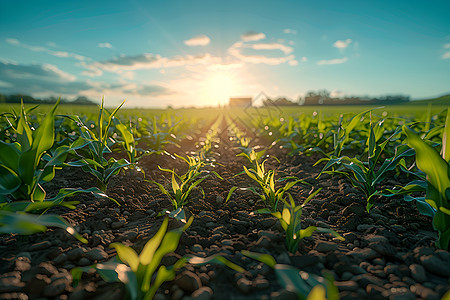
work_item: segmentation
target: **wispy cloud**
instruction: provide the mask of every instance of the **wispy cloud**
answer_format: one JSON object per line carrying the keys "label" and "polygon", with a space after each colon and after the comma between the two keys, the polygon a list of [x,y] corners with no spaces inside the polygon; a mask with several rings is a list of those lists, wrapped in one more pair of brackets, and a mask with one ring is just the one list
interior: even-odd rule
{"label": "wispy cloud", "polygon": [[297,31],[293,29],[292,29],[287,28],[283,30],[283,33],[288,34],[297,34]]}
{"label": "wispy cloud", "polygon": [[348,61],[348,58],[346,57],[342,58],[340,58],[328,60],[321,60],[316,63],[319,65],[325,65],[336,64],[340,64],[344,63]]}
{"label": "wispy cloud", "polygon": [[266,35],[263,33],[253,32],[255,31],[251,31],[246,33],[240,36],[243,41],[256,41],[261,40],[266,38]]}
{"label": "wispy cloud", "polygon": [[308,61],[307,57],[303,56],[301,59],[301,62],[307,62]]}
{"label": "wispy cloud", "polygon": [[282,44],[278,43],[260,43],[258,44],[254,44],[250,45],[250,47],[256,50],[281,50],[284,54],[288,54],[292,52],[293,52],[294,49],[292,47],[286,46]]}
{"label": "wispy cloud", "polygon": [[[441,57],[443,59],[449,59],[450,57],[450,51],[445,51]],[[446,49],[450,49],[450,43],[447,43],[443,45],[443,48]]]}
{"label": "wispy cloud", "polygon": [[164,68],[173,67],[177,67],[189,65],[204,64],[209,64],[218,59],[210,55],[209,53],[197,55],[176,56],[171,58],[164,57],[158,54],[145,53],[140,55],[130,56],[122,55],[122,56],[106,61],[101,61],[83,65],[89,70],[85,72],[85,75],[97,76],[102,74],[102,71],[106,71],[119,73],[123,71],[128,71],[144,69]]}
{"label": "wispy cloud", "polygon": [[24,43],[22,43],[18,40],[13,38],[7,38],[6,42],[12,45],[24,48],[34,52],[43,52],[53,56],[65,58],[69,58],[70,57],[80,61],[90,60],[87,57],[74,53],[63,51],[57,51],[49,50],[47,47],[29,45]]}
{"label": "wispy cloud", "polygon": [[184,44],[188,46],[205,46],[209,44],[210,43],[210,39],[208,36],[204,35],[200,35],[195,37],[194,37],[184,41]]}
{"label": "wispy cloud", "polygon": [[352,39],[348,39],[344,40],[338,40],[332,45],[335,47],[339,49],[343,49],[347,48],[350,43],[352,43]]}
{"label": "wispy cloud", "polygon": [[227,50],[231,55],[240,60],[247,63],[251,63],[258,64],[262,63],[270,65],[276,65],[284,63],[295,60],[295,56],[291,55],[279,57],[270,57],[263,55],[255,55],[243,54],[242,51],[245,48],[253,48],[252,45],[245,44],[242,42],[236,42]]}
{"label": "wispy cloud", "polygon": [[4,93],[9,94],[17,93],[30,94],[48,93],[49,94],[76,94],[80,91],[89,89],[92,87],[85,82],[76,80],[76,77],[71,74],[65,72],[56,66],[49,64],[36,64],[26,65],[0,62],[0,81],[8,85],[2,89]]}
{"label": "wispy cloud", "polygon": [[98,43],[98,47],[101,48],[107,48],[111,49],[112,48],[112,44],[108,43],[109,42],[106,42],[102,43]]}

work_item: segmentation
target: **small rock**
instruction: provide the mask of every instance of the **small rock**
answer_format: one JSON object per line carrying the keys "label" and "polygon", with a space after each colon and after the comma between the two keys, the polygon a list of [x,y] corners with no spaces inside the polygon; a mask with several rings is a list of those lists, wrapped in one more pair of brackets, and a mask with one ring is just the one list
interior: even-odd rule
{"label": "small rock", "polygon": [[41,274],[36,274],[28,283],[27,281],[26,290],[27,290],[29,295],[38,296],[44,291],[45,287],[51,283],[51,281],[49,277],[45,275]]}
{"label": "small rock", "polygon": [[66,287],[66,282],[64,279],[60,279],[50,283],[50,284],[46,286],[43,292],[43,296],[48,297],[55,297],[61,294],[65,291]]}
{"label": "small rock", "polygon": [[139,233],[135,230],[129,230],[120,235],[121,236],[117,239],[120,241],[127,241],[125,240],[133,241],[137,238],[138,234]]}
{"label": "small rock", "polygon": [[357,248],[347,253],[347,255],[350,255],[357,259],[361,261],[365,261],[380,257],[380,254],[374,250],[370,248],[366,248],[360,249],[361,248]]}
{"label": "small rock", "polygon": [[86,257],[82,257],[77,263],[78,266],[86,266],[91,265],[92,262],[87,258]]}
{"label": "small rock", "polygon": [[260,290],[263,290],[269,288],[270,284],[268,280],[264,278],[258,278],[260,279],[256,279],[253,283],[253,285],[256,289]]}
{"label": "small rock", "polygon": [[385,290],[382,294],[383,297],[388,298],[394,300],[413,300],[417,298],[414,295],[408,288],[404,287],[400,287],[398,288],[392,288],[388,290]]}
{"label": "small rock", "polygon": [[15,270],[22,272],[30,270],[31,266],[31,259],[26,256],[19,256],[21,257],[17,257],[15,261]]}
{"label": "small rock", "polygon": [[270,246],[271,242],[269,238],[266,236],[261,236],[255,244],[256,247],[266,248]]}
{"label": "small rock", "polygon": [[97,261],[104,260],[108,258],[108,254],[103,250],[99,248],[93,248],[93,249],[87,252],[86,255],[87,258],[92,261]]}
{"label": "small rock", "polygon": [[176,289],[172,292],[172,296],[171,299],[174,300],[180,300],[184,295],[184,291],[178,288]]}
{"label": "small rock", "polygon": [[424,268],[422,265],[414,264],[413,264],[409,266],[410,272],[411,270],[411,275],[415,281],[416,280],[418,282],[423,283],[426,279],[427,278],[425,269]]}
{"label": "small rock", "polygon": [[57,273],[59,273],[58,272],[57,268],[50,263],[46,262],[43,262],[39,264],[39,265],[36,269],[36,273],[39,274],[48,275],[46,276],[51,276]]}
{"label": "small rock", "polygon": [[293,292],[289,291],[285,289],[281,289],[281,290],[274,292],[273,291],[270,295],[270,299],[273,300],[297,300],[298,298],[298,296]]}
{"label": "small rock", "polygon": [[341,291],[356,291],[359,287],[359,286],[355,281],[349,280],[347,281],[336,281],[335,284],[337,288]]}
{"label": "small rock", "polygon": [[67,259],[67,254],[63,253],[59,255],[52,261],[56,264],[59,265],[65,264],[64,263],[67,261],[68,257]]}
{"label": "small rock", "polygon": [[49,241],[41,241],[43,242],[36,243],[30,246],[29,250],[31,251],[35,251],[42,250],[49,248],[51,246],[51,242]]}
{"label": "small rock", "polygon": [[86,252],[86,251],[84,248],[80,247],[78,248],[74,248],[66,252],[67,258],[69,260],[74,261],[78,260],[82,257],[83,257]]}
{"label": "small rock", "polygon": [[201,281],[198,276],[194,273],[190,271],[185,271],[182,273],[175,279],[174,284],[178,285],[182,290],[186,292],[191,293],[198,289],[202,286]]}
{"label": "small rock", "polygon": [[338,249],[338,245],[335,243],[326,241],[322,241],[318,240],[314,249],[320,252],[325,253],[337,250]]}
{"label": "small rock", "polygon": [[241,293],[245,294],[249,294],[251,290],[252,286],[252,282],[246,278],[240,278],[236,283],[238,289]]}
{"label": "small rock", "polygon": [[404,226],[400,225],[393,225],[391,226],[390,227],[390,228],[399,233],[403,233],[406,232],[406,228]]}
{"label": "small rock", "polygon": [[354,275],[352,273],[345,271],[347,272],[344,272],[341,276],[341,280],[344,281],[350,280]]}
{"label": "small rock", "polygon": [[197,253],[203,251],[203,247],[199,244],[194,244],[194,245],[190,247],[190,250],[195,253]]}
{"label": "small rock", "polygon": [[203,300],[207,300],[212,299],[213,293],[212,289],[210,287],[204,286],[203,286],[192,293],[191,297],[192,299]]}
{"label": "small rock", "polygon": [[150,218],[156,215],[156,212],[154,210],[150,209],[149,208],[146,212],[149,216]]}
{"label": "small rock", "polygon": [[25,285],[25,283],[21,281],[21,275],[19,271],[13,271],[15,272],[11,272],[0,275],[0,292],[18,292],[22,290]]}
{"label": "small rock", "polygon": [[110,226],[111,226],[112,229],[118,229],[123,227],[125,223],[126,222],[122,220],[120,221],[112,222]]}
{"label": "small rock", "polygon": [[450,268],[447,266],[450,266],[450,253],[448,253],[448,259],[441,259],[444,257],[442,256],[437,255],[437,251],[436,250],[436,254],[419,257],[423,266],[429,271],[437,275],[439,275],[447,278],[450,277]]}

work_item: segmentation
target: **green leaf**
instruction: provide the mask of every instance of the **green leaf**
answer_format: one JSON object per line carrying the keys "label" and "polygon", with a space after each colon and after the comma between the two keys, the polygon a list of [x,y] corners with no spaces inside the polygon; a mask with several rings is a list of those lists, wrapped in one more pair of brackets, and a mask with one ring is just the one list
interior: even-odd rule
{"label": "green leaf", "polygon": [[54,215],[50,215],[36,216],[31,214],[23,213],[16,213],[5,211],[0,210],[0,233],[4,233],[11,234],[11,233],[28,235],[38,232],[46,231],[47,227],[56,227],[61,228],[65,230],[76,238],[83,243],[87,243],[87,240],[77,233],[62,217]]}
{"label": "green leaf", "polygon": [[268,254],[264,254],[253,252],[251,252],[246,250],[242,250],[241,252],[242,254],[251,258],[257,260],[266,264],[270,267],[273,268],[275,267],[276,263],[275,259],[270,255]]}
{"label": "green leaf", "polygon": [[0,194],[10,194],[17,190],[21,185],[21,181],[18,175],[13,170],[8,167],[4,165],[0,165]]}
{"label": "green leaf", "polygon": [[430,183],[438,190],[441,195],[444,195],[447,188],[450,187],[450,180],[448,174],[448,164],[438,153],[435,149],[426,143],[414,132],[410,129],[404,125],[403,129],[407,136],[408,140],[408,144],[415,149],[416,153],[416,159],[417,167],[425,173],[427,174],[427,178]]}
{"label": "green leaf", "polygon": [[117,254],[120,260],[125,263],[130,267],[133,272],[137,272],[139,264],[139,258],[136,252],[130,247],[124,245],[120,243],[113,243],[108,246],[111,248],[115,248],[117,252]]}
{"label": "green leaf", "polygon": [[233,186],[228,193],[226,199],[225,198],[225,203],[229,202],[228,201],[231,197],[233,193],[237,188],[238,190],[238,187],[237,186]]}
{"label": "green leaf", "polygon": [[7,143],[3,141],[0,140],[0,163],[13,170],[17,172],[18,168],[20,153],[20,148],[21,150],[20,144],[16,143]]}
{"label": "green leaf", "polygon": [[450,110],[448,107],[447,110],[447,114],[444,129],[442,141],[442,156],[445,161],[450,163]]}

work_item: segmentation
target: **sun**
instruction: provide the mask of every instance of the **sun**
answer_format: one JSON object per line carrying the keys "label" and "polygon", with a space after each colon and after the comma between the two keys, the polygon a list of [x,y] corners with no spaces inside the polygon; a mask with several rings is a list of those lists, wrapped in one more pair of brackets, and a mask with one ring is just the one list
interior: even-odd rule
{"label": "sun", "polygon": [[229,99],[233,94],[233,92],[236,86],[236,83],[233,75],[225,72],[217,72],[212,74],[206,79],[205,84],[205,89],[206,91],[205,96],[208,103],[215,104],[219,104],[224,105],[222,104],[228,103]]}

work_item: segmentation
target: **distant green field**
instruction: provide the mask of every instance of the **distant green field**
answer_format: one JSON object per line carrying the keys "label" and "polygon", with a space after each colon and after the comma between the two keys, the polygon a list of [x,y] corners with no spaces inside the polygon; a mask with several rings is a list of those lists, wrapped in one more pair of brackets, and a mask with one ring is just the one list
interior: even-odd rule
{"label": "distant green field", "polygon": [[[380,107],[367,105],[361,106],[307,106],[244,108],[205,108],[159,109],[127,108],[126,105],[118,112],[123,117],[138,116],[142,115],[148,117],[154,115],[159,115],[167,113],[182,116],[194,115],[199,117],[214,118],[223,113],[231,113],[232,116],[238,116],[243,118],[255,116],[295,116],[303,113],[310,114],[320,111],[324,115],[330,116],[348,113],[356,113],[370,109],[374,109],[374,114],[382,114],[385,116],[404,116],[419,117],[425,113],[430,109],[433,115],[438,114],[448,107],[450,107],[450,95],[446,95],[438,98],[424,100],[414,101],[404,105],[391,105]],[[89,115],[98,113],[98,106],[60,105],[57,110],[57,114],[74,115]],[[20,104],[0,104],[0,113],[19,111]],[[39,114],[48,112],[53,105],[43,104],[37,107],[33,112]],[[26,104],[27,108],[37,106],[34,104]]]}

